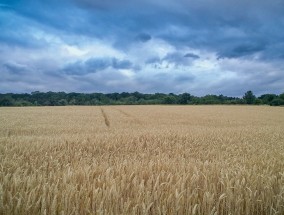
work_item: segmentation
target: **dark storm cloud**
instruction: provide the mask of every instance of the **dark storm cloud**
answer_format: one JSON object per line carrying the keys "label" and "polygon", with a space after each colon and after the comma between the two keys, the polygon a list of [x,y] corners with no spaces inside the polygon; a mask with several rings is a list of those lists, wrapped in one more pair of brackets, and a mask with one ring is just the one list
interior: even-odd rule
{"label": "dark storm cloud", "polygon": [[197,55],[192,53],[188,53],[183,56],[186,58],[190,58],[197,59],[201,58]]}
{"label": "dark storm cloud", "polygon": [[153,57],[148,59],[145,61],[145,64],[152,64],[157,63],[161,63],[161,58],[157,57]]}
{"label": "dark storm cloud", "polygon": [[[114,37],[118,44],[129,43],[133,37],[133,32],[142,31],[151,32],[155,35],[164,39],[177,46],[192,46],[198,48],[203,48],[220,53],[220,57],[236,57],[252,54],[256,52],[263,51],[276,43],[280,43],[283,40],[284,34],[283,30],[284,26],[283,18],[284,2],[277,0],[269,3],[263,0],[259,1],[253,0],[249,2],[242,0],[237,2],[233,1],[218,0],[214,1],[195,0],[190,2],[183,0],[150,1],[128,0],[117,1],[109,0],[105,1],[91,0],[57,1],[53,0],[48,2],[28,0],[26,1],[7,1],[2,4],[9,5],[10,9],[15,13],[41,24],[64,32],[68,32],[90,36],[104,37],[110,35]],[[142,33],[135,37],[141,41],[147,41],[151,39],[150,34]],[[246,43],[256,40],[261,40],[263,44],[254,45],[252,48]],[[25,22],[18,20],[19,27]],[[177,29],[169,29],[170,26],[175,26]],[[23,36],[23,41],[29,40]],[[267,58],[264,51],[263,56]]]}
{"label": "dark storm cloud", "polygon": [[91,58],[85,61],[77,61],[77,62],[66,65],[62,70],[64,73],[72,75],[84,75],[90,73],[95,73],[99,71],[102,71],[108,68],[119,69],[128,69],[133,68],[133,64],[130,61],[126,60],[121,60],[114,58]]}
{"label": "dark storm cloud", "polygon": [[176,52],[172,52],[174,53],[168,53],[162,60],[162,61],[166,61],[166,62],[175,64],[176,66],[183,65],[190,65],[193,59],[198,59],[198,57],[197,56],[193,57],[192,56],[190,57],[185,57],[182,53]]}
{"label": "dark storm cloud", "polygon": [[102,10],[107,10],[115,8],[121,8],[125,6],[133,3],[136,1],[126,0],[115,1],[113,0],[106,0],[102,1],[98,0],[72,0],[76,3],[81,6],[86,8],[90,8]]}
{"label": "dark storm cloud", "polygon": [[149,64],[153,64],[157,67],[159,67],[160,64],[165,63],[169,64],[173,64],[176,66],[174,67],[183,66],[188,66],[195,60],[200,58],[199,56],[191,53],[184,54],[179,52],[170,52],[164,57],[163,58],[155,57],[149,59],[144,63]]}
{"label": "dark storm cloud", "polygon": [[136,38],[137,40],[142,42],[146,42],[150,40],[151,40],[151,36],[150,35],[145,33],[142,33],[136,36]]}
{"label": "dark storm cloud", "polygon": [[128,60],[119,60],[114,58],[113,60],[112,58],[112,67],[115,69],[128,69],[132,68],[132,63]]}
{"label": "dark storm cloud", "polygon": [[194,82],[195,76],[188,74],[190,75],[185,74],[185,75],[176,76],[174,80],[178,83],[191,83],[193,80]]}
{"label": "dark storm cloud", "polygon": [[[150,89],[158,91],[182,91],[183,84],[186,80],[191,81],[191,77],[186,74],[191,68],[193,62],[204,63],[204,54],[209,53],[219,59],[220,64],[227,60],[238,59],[251,62],[251,67],[246,63],[246,68],[240,67],[240,63],[233,65],[229,68],[222,66],[217,69],[219,76],[225,76],[229,70],[236,74],[231,77],[220,79],[218,83],[208,84],[206,89],[197,84],[195,89],[187,88],[198,93],[209,93],[219,87],[224,95],[229,91],[235,94],[242,92],[244,87],[248,85],[249,80],[257,80],[255,84],[251,81],[251,89],[261,92],[261,88],[269,87],[275,92],[283,91],[284,29],[284,1],[280,0],[269,1],[263,0],[211,0],[162,0],[123,0],[119,1],[109,0],[102,1],[98,0],[52,0],[48,1],[40,0],[2,0],[0,4],[0,73],[3,77],[16,79],[18,76],[22,89],[31,89],[28,81],[20,75],[22,71],[35,76],[37,80],[46,78],[50,82],[39,81],[38,88],[60,89],[60,82],[68,80],[61,90],[70,89],[76,85],[75,89],[84,89],[79,86],[87,81],[75,78],[95,75],[98,80],[111,76],[108,69],[115,70],[126,69],[134,71],[139,69],[139,76],[133,78],[134,82],[126,82],[130,86],[136,86],[145,91]],[[90,58],[91,54],[76,59],[76,52],[65,53],[59,50],[66,45],[73,45],[79,48],[91,46],[92,41],[100,40],[98,43],[104,43],[121,54],[122,58],[115,55],[102,53],[101,57]],[[156,69],[168,69],[158,65],[165,63],[175,65],[174,69],[169,73],[167,84],[160,84],[157,76],[146,73],[148,64],[156,65]],[[111,84],[100,85],[100,90],[110,91],[122,89],[125,85],[114,84],[125,79],[124,75],[116,75],[116,80],[112,80]],[[169,50],[162,47],[153,55],[149,52],[139,52],[148,45],[154,48],[156,41],[162,41],[173,48]],[[203,83],[206,78],[201,71],[194,74],[194,82]],[[53,57],[54,63],[53,68],[47,68],[43,62],[41,67],[40,62]],[[180,66],[187,67],[182,74],[177,75],[175,69]],[[249,79],[242,77],[245,72],[250,74]],[[237,83],[234,90],[230,91],[233,86],[230,82]],[[258,73],[249,73],[253,69],[257,69]],[[265,75],[274,70],[273,75]],[[49,49],[55,52],[46,54]],[[66,61],[68,54],[73,56]],[[10,88],[6,81],[5,89]],[[90,83],[88,90],[95,85]],[[97,49],[97,43],[92,48]],[[104,76],[102,72],[109,74]],[[66,62],[76,62],[67,64]],[[173,89],[168,89],[170,85]],[[3,78],[1,84],[3,86]]]}
{"label": "dark storm cloud", "polygon": [[257,43],[253,43],[249,44],[242,44],[238,45],[235,47],[229,47],[229,49],[227,50],[222,50],[219,54],[218,52],[219,58],[225,58],[223,57],[232,58],[236,58],[240,57],[247,56],[257,53],[260,53],[265,50],[266,46],[265,44]]}
{"label": "dark storm cloud", "polygon": [[17,75],[26,73],[28,71],[27,66],[23,65],[15,64],[17,63],[13,63],[7,62],[9,63],[5,63],[1,66],[3,66],[3,69],[7,69],[5,70],[11,74],[17,74]]}
{"label": "dark storm cloud", "polygon": [[[284,2],[279,0],[268,2],[263,0],[259,1],[253,0],[248,2],[244,0],[236,1],[219,0],[213,1],[196,0],[192,1],[180,0],[174,1],[170,0],[162,1],[141,1],[137,0],[131,1],[127,0],[119,1],[114,1],[110,0],[106,1],[74,0],[77,4],[89,11],[111,11],[109,19],[104,18],[104,20],[112,30],[119,27],[119,31],[115,32],[120,39],[119,35],[123,35],[124,39],[129,40],[132,36],[132,31],[147,31],[179,47],[188,46],[206,49],[219,53],[221,57],[235,58],[253,54],[257,52],[262,52],[262,56],[267,58],[265,50],[276,43],[280,43],[284,36],[284,24],[283,20]],[[261,41],[261,44],[250,45],[251,41]],[[171,26],[176,28],[170,29]]]}

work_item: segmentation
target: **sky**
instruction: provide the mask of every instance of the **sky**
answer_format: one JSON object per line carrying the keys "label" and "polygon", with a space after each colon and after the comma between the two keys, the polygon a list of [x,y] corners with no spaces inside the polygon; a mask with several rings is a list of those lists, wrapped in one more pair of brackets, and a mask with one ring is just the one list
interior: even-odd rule
{"label": "sky", "polygon": [[188,92],[194,95],[219,94],[230,96],[241,96],[250,89],[257,95],[268,93],[284,93],[284,0],[278,0],[124,0],[0,0],[0,93],[27,93],[35,91],[91,92],[131,92],[138,91],[144,93],[179,93]]}

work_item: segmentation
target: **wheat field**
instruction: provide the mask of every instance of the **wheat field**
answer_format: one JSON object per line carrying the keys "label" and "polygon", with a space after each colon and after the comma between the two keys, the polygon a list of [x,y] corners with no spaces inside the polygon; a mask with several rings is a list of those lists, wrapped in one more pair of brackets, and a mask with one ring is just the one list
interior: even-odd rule
{"label": "wheat field", "polygon": [[46,107],[0,108],[0,215],[15,214],[62,214],[172,214],[253,215],[284,214],[284,108],[261,106],[131,106],[71,107]]}

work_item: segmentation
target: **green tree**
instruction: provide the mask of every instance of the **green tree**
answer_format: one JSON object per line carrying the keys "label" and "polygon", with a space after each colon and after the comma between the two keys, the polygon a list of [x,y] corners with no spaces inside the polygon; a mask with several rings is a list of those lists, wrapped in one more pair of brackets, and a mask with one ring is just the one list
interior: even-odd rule
{"label": "green tree", "polygon": [[219,96],[213,95],[207,95],[203,97],[202,98],[202,104],[220,104],[221,102],[218,97]]}
{"label": "green tree", "polygon": [[263,104],[261,99],[257,98],[254,100],[254,104],[259,105]]}
{"label": "green tree", "polygon": [[273,99],[270,103],[271,106],[280,106],[284,105],[284,100],[280,98],[277,98]]}
{"label": "green tree", "polygon": [[284,93],[283,93],[279,95],[280,98],[284,100]]}
{"label": "green tree", "polygon": [[277,96],[276,94],[265,94],[263,95],[262,95],[258,98],[261,99],[264,104],[270,104],[272,100],[273,100],[278,97]]}
{"label": "green tree", "polygon": [[57,104],[57,105],[61,106],[65,106],[69,104],[68,103],[66,99],[60,99]]}
{"label": "green tree", "polygon": [[0,100],[0,106],[14,106],[15,101],[14,100],[14,99],[9,96],[7,96],[1,99]]}
{"label": "green tree", "polygon": [[164,104],[175,104],[176,102],[176,100],[174,96],[168,95],[170,96],[166,96],[163,100],[164,100]]}
{"label": "green tree", "polygon": [[253,104],[256,98],[252,91],[247,91],[243,97],[244,101],[245,99],[246,104]]}
{"label": "green tree", "polygon": [[178,103],[181,104],[188,104],[189,103],[191,99],[191,95],[188,93],[184,93],[180,95],[179,96]]}

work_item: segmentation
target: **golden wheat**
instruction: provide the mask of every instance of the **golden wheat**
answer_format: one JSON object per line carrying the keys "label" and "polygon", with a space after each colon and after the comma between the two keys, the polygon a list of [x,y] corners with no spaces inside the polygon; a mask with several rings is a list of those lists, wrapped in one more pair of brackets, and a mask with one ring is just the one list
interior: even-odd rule
{"label": "golden wheat", "polygon": [[0,108],[0,214],[6,215],[13,214],[173,214],[202,214],[223,215],[227,214],[250,215],[284,214],[284,108],[241,106],[107,106],[103,107],[52,107]]}

